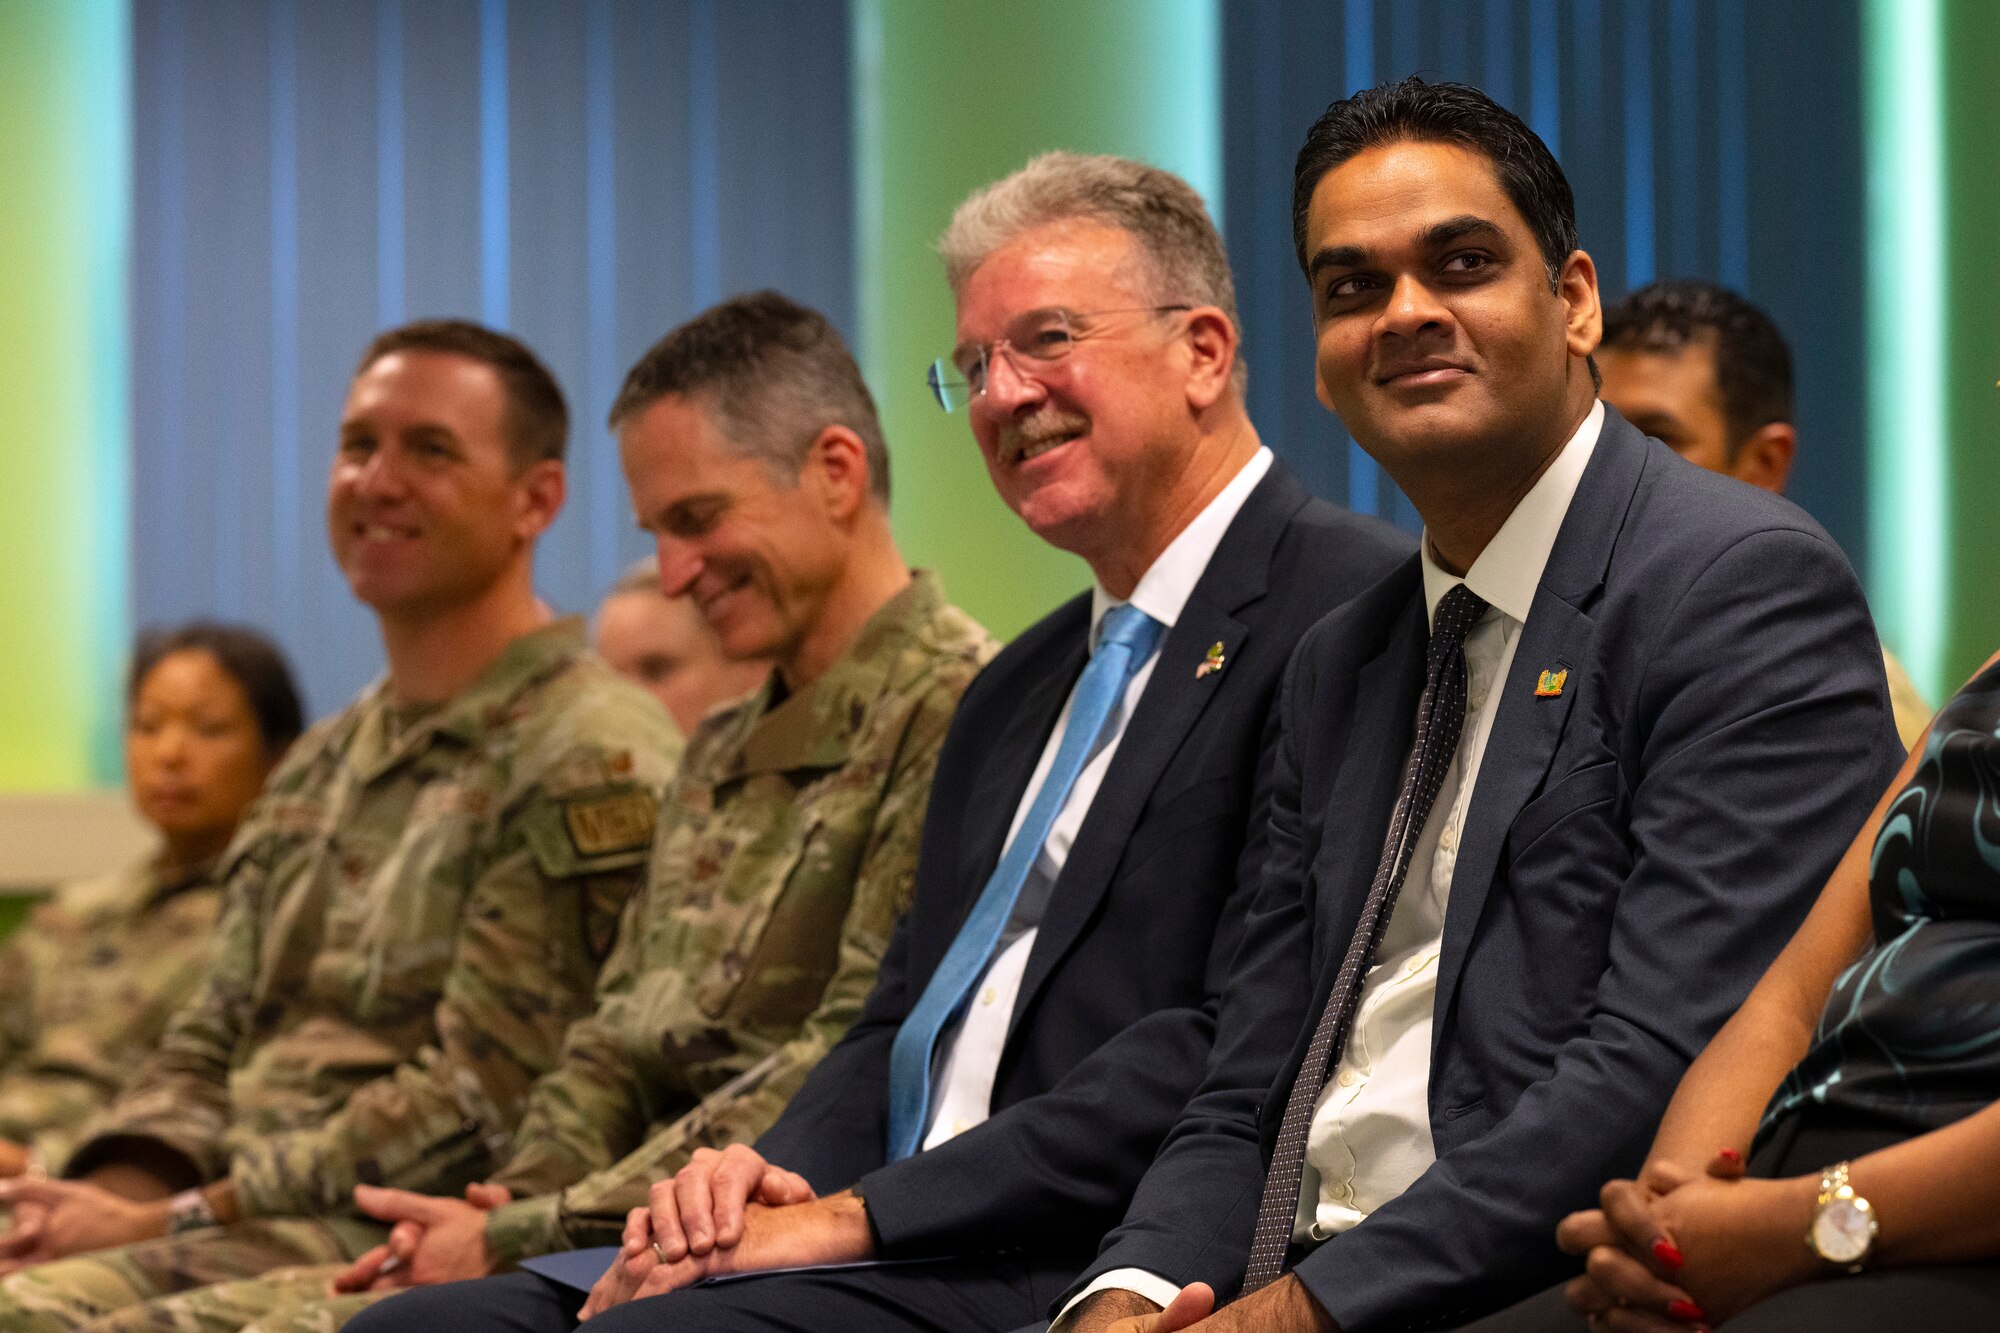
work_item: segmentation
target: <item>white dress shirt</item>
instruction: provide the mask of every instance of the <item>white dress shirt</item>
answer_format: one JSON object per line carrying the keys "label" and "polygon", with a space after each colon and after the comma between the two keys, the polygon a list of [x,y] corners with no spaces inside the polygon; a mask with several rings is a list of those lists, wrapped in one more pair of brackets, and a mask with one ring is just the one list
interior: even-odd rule
{"label": "white dress shirt", "polygon": [[[1449,589],[1462,581],[1490,605],[1466,637],[1467,715],[1451,765],[1413,849],[1409,870],[1368,973],[1346,1047],[1314,1106],[1294,1235],[1295,1241],[1318,1242],[1345,1231],[1409,1188],[1435,1161],[1428,1102],[1433,1017],[1444,923],[1458,847],[1505,680],[1552,546],[1601,431],[1604,408],[1598,403],[1461,579],[1437,565],[1426,533],[1421,558],[1424,597],[1430,618]],[[1094,1291],[1116,1288],[1134,1291],[1164,1308],[1178,1292],[1178,1286],[1144,1269],[1119,1269],[1101,1275],[1063,1309],[1063,1316]]]}
{"label": "white dress shirt", "polygon": [[[994,1081],[1019,988],[1050,893],[1115,754],[1129,718],[1145,690],[1165,640],[1237,513],[1274,462],[1270,450],[1263,445],[1196,517],[1183,528],[1139,580],[1128,601],[1165,627],[1151,654],[1137,668],[1059,812],[1024,885],[997,952],[956,1027],[940,1034],[933,1115],[922,1146],[928,1150],[988,1119]],[[1012,841],[1054,760],[1073,704],[1074,693],[1063,707],[1011,821],[1007,837]],[[1092,652],[1104,614],[1121,603],[1099,586],[1094,587],[1090,636]]]}

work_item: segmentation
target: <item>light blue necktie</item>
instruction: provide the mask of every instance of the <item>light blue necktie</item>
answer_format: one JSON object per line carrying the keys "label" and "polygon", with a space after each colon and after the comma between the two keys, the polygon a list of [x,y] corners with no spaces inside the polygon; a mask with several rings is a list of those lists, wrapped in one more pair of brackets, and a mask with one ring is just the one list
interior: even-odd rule
{"label": "light blue necktie", "polygon": [[890,1056],[889,1161],[914,1155],[922,1143],[931,1095],[931,1066],[937,1039],[961,1010],[990,963],[1022,889],[1062,807],[1135,672],[1151,656],[1164,627],[1138,608],[1126,604],[1108,610],[1100,623],[1097,647],[1074,689],[1068,721],[1054,759],[1028,811],[942,961],[897,1033]]}

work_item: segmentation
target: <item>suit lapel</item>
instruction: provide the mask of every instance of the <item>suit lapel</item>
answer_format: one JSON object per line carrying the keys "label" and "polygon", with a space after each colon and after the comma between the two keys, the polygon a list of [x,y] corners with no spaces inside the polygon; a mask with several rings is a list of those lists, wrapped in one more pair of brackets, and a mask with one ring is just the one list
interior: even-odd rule
{"label": "suit lapel", "polygon": [[[1506,678],[1493,686],[1504,691],[1481,762],[1452,877],[1440,958],[1436,1014],[1448,1014],[1472,935],[1489,893],[1506,833],[1546,773],[1574,699],[1585,688],[1583,668],[1589,663],[1593,622],[1543,587],[1538,590]],[[1541,671],[1570,670],[1563,692],[1557,697],[1535,697]]]}
{"label": "suit lapel", "polygon": [[1240,651],[1248,633],[1239,621],[1190,602],[1163,644],[1158,661],[1053,890],[1024,975],[1014,1015],[1022,1014],[1061,956],[1079,936],[1110,885],[1111,875],[1170,759],[1218,689],[1209,678],[1194,677],[1212,643],[1221,642],[1232,659]]}
{"label": "suit lapel", "polygon": [[[1433,1052],[1444,1036],[1473,934],[1496,877],[1508,830],[1544,779],[1577,696],[1589,688],[1595,624],[1583,608],[1593,604],[1644,467],[1645,439],[1608,405],[1600,439],[1563,520],[1505,680],[1495,684],[1504,692],[1483,754],[1453,873],[1440,958]],[[1570,672],[1560,695],[1536,697],[1541,672]]]}
{"label": "suit lapel", "polygon": [[1420,580],[1405,610],[1396,617],[1393,632],[1379,654],[1356,669],[1355,714],[1342,754],[1330,756],[1337,774],[1323,799],[1311,799],[1305,818],[1323,818],[1321,838],[1306,891],[1313,895],[1315,977],[1323,973],[1327,990],[1345,951],[1378,867],[1413,738],[1416,711],[1423,687],[1428,631]]}
{"label": "suit lapel", "polygon": [[[1283,1074],[1259,1114],[1266,1150],[1275,1139],[1291,1084],[1301,1066],[1378,867],[1413,738],[1416,711],[1423,687],[1429,629],[1417,561],[1413,557],[1396,578],[1404,586],[1401,610],[1386,607],[1380,622],[1386,631],[1382,646],[1347,669],[1344,706],[1353,715],[1336,754],[1302,739],[1301,816],[1305,828],[1317,828],[1319,841],[1300,887],[1311,926],[1312,996]],[[1313,778],[1320,769],[1331,773],[1331,782],[1322,788]]]}
{"label": "suit lapel", "polygon": [[1086,660],[1089,599],[1087,595],[1055,614],[1074,621],[1050,636],[1059,647],[1045,656],[1050,660],[1023,664],[1035,673],[1021,688],[972,783],[959,826],[966,832],[958,848],[955,878],[961,892],[948,917],[936,918],[925,936],[919,972],[926,977],[941,959],[998,863],[1014,816],[1069,693]]}
{"label": "suit lapel", "polygon": [[1027,964],[1009,1025],[1025,1013],[1057,964],[1079,938],[1111,884],[1120,859],[1171,760],[1204,710],[1231,679],[1226,670],[1199,673],[1215,644],[1221,644],[1223,662],[1237,661],[1243,651],[1289,651],[1289,644],[1255,645],[1238,613],[1264,595],[1272,553],[1285,526],[1309,497],[1284,466],[1275,462],[1236,515],[1162,646],[1152,673],[1054,887]]}

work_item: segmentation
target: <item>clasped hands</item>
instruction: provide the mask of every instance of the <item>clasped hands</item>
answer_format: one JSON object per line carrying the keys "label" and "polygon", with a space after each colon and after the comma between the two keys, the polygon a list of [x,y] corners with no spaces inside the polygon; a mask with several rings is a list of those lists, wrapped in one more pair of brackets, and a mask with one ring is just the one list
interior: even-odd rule
{"label": "clasped hands", "polygon": [[1698,1174],[1666,1162],[1649,1162],[1636,1180],[1609,1181],[1600,1192],[1600,1208],[1571,1214],[1558,1226],[1557,1239],[1563,1251],[1586,1259],[1586,1272],[1567,1286],[1568,1303],[1604,1333],[1686,1333],[1729,1318],[1760,1299],[1817,1276],[1820,1268],[1803,1241],[1818,1193],[1816,1179],[1746,1180],[1741,1154],[1725,1148]]}
{"label": "clasped hands", "polygon": [[584,1320],[617,1304],[678,1290],[706,1277],[779,1268],[863,1261],[874,1256],[874,1243],[862,1200],[849,1191],[820,1200],[803,1176],[773,1165],[745,1144],[721,1150],[699,1149],[676,1175],[651,1186],[648,1204],[629,1212],[618,1256],[591,1292],[578,1317]]}

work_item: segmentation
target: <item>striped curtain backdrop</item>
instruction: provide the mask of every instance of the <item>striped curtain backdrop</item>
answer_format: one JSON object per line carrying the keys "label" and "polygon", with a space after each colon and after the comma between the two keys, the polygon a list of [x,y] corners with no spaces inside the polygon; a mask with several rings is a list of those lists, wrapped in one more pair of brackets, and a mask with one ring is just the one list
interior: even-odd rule
{"label": "striped curtain backdrop", "polygon": [[1865,209],[1860,34],[1857,0],[1768,3],[1722,0],[1235,0],[1224,8],[1225,214],[1245,318],[1253,413],[1267,440],[1322,494],[1416,527],[1409,504],[1314,400],[1308,295],[1293,254],[1290,215],[1293,161],[1308,127],[1329,102],[1355,89],[1410,74],[1475,83],[1523,117],[1558,155],[1576,194],[1582,243],[1596,261],[1607,302],[1655,278],[1704,277],[1733,286],[1770,310],[1794,347],[1801,446],[1790,493],[1838,538],[1858,566],[1866,557]]}
{"label": "striped curtain backdrop", "polygon": [[321,514],[339,407],[358,353],[377,329],[418,316],[463,315],[517,332],[549,362],[572,403],[571,501],[540,550],[538,586],[562,611],[586,611],[623,562],[642,552],[603,419],[626,366],[668,327],[727,294],[768,284],[823,309],[851,335],[854,299],[846,5],[775,0],[389,0],[328,5],[301,0],[137,0],[133,10],[132,607],[140,624],[214,614],[269,627],[290,651],[317,714],[337,708],[381,668],[374,622],[352,599],[327,553]]}

